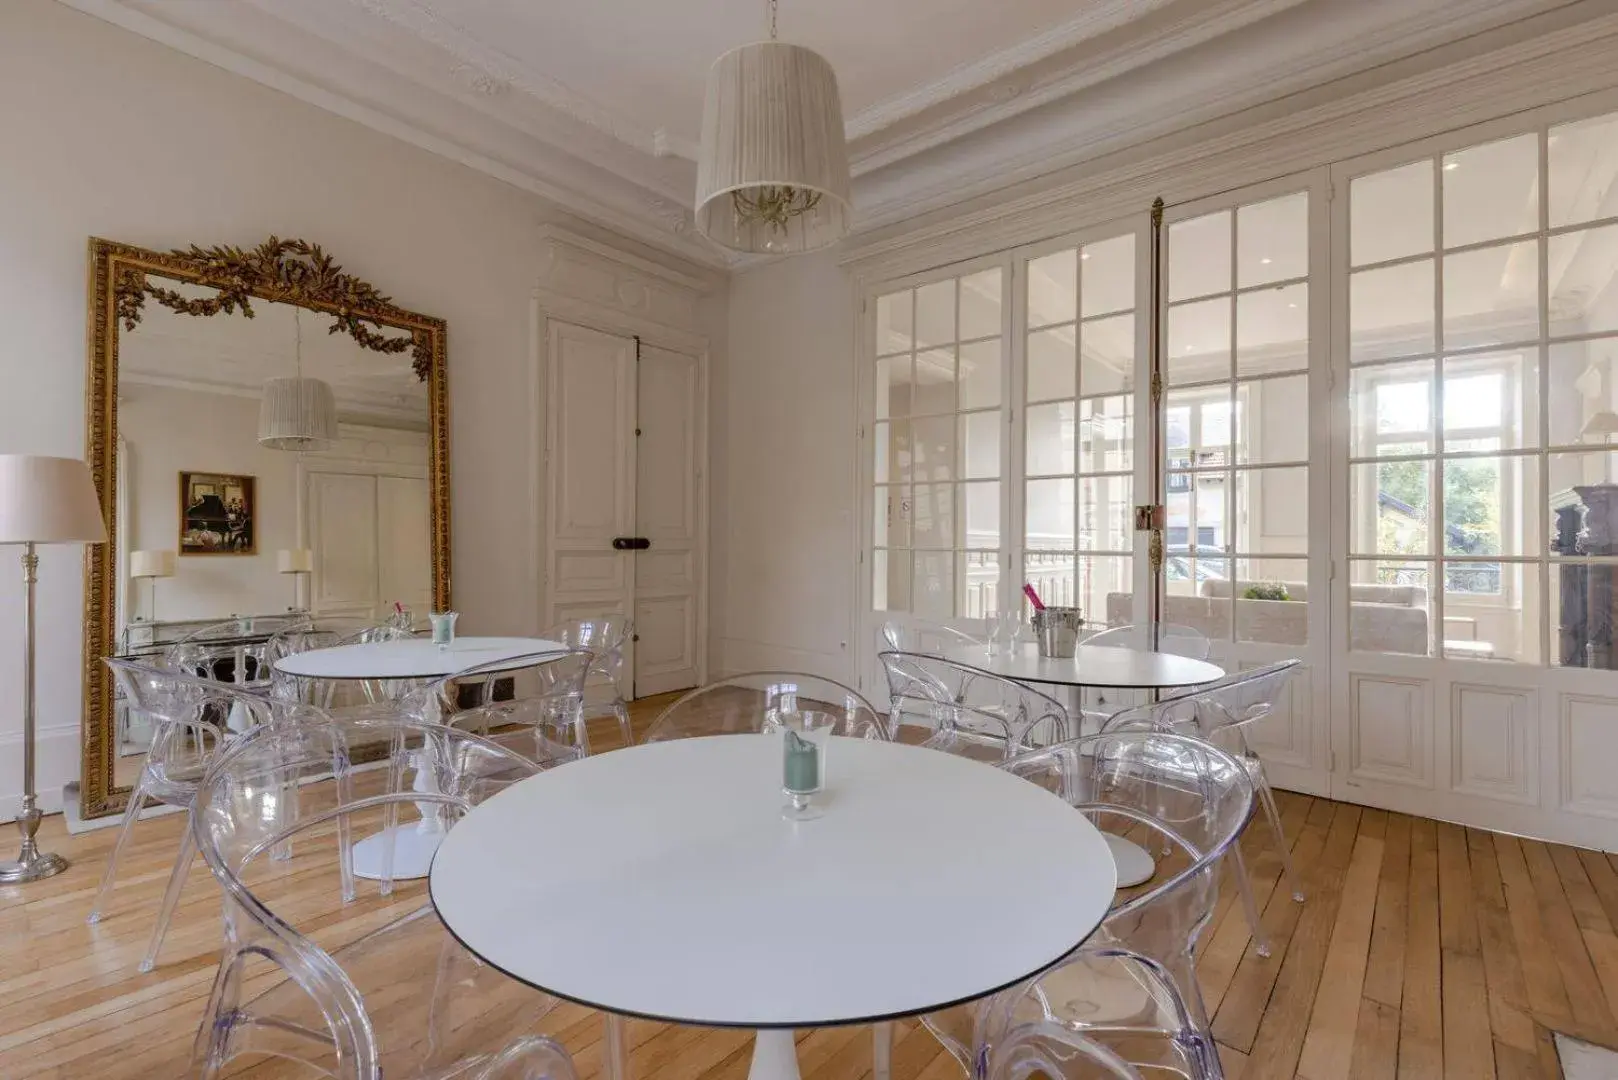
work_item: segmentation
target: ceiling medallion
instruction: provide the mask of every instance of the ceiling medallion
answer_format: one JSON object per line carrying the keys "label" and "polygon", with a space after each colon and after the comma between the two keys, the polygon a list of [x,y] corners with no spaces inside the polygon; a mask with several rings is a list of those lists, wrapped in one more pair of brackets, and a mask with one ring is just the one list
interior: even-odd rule
{"label": "ceiling medallion", "polygon": [[845,236],[851,226],[850,176],[842,110],[835,72],[824,58],[808,48],[776,41],[776,0],[770,0],[770,39],[731,50],[716,59],[708,75],[698,169],[695,225],[702,234],[733,251],[787,255],[822,248]]}

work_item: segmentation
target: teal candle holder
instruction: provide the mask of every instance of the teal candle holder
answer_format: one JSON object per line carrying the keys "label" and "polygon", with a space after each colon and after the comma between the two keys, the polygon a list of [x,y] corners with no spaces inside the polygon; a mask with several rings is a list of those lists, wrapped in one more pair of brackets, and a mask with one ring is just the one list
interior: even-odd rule
{"label": "teal candle holder", "polygon": [[782,790],[788,801],[782,815],[790,820],[803,821],[821,817],[823,807],[814,798],[824,791],[825,773],[825,756],[833,726],[829,717],[819,718],[825,722],[817,724],[815,714],[794,714],[782,718]]}

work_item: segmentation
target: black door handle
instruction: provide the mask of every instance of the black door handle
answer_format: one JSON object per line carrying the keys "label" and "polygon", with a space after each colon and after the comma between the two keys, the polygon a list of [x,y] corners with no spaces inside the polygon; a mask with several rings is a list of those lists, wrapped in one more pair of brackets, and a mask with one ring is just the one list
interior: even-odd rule
{"label": "black door handle", "polygon": [[612,540],[612,545],[615,550],[642,550],[649,549],[651,545],[649,538],[639,537],[617,537]]}

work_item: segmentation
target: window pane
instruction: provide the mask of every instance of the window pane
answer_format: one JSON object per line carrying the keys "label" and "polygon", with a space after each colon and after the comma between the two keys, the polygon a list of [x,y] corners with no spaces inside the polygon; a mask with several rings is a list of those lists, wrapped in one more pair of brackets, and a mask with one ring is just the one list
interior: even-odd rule
{"label": "window pane", "polygon": [[1178,468],[1225,465],[1229,463],[1231,428],[1229,385],[1169,392],[1165,417],[1165,441],[1168,467]]}
{"label": "window pane", "polygon": [[938,620],[951,618],[954,610],[954,555],[946,552],[916,552],[914,556],[914,569],[912,611],[922,617]]}
{"label": "window pane", "polygon": [[1123,625],[1133,620],[1132,561],[1128,556],[1094,556],[1080,555],[1077,560],[1078,586],[1073,599],[1087,621],[1104,621],[1110,625]]}
{"label": "window pane", "polygon": [[1070,551],[1075,548],[1074,515],[1075,481],[1070,479],[1043,479],[1026,481],[1025,530],[1025,545],[1031,551]]}
{"label": "window pane", "polygon": [[1306,374],[1238,383],[1235,443],[1235,460],[1239,464],[1309,461],[1309,380]]}
{"label": "window pane", "polygon": [[1613,288],[1618,271],[1618,226],[1606,226],[1559,235],[1549,240],[1548,267],[1550,278],[1550,309],[1553,315],[1552,332],[1556,335],[1618,331],[1618,299]]}
{"label": "window pane", "polygon": [[1168,310],[1166,374],[1170,386],[1230,377],[1231,319],[1231,297],[1172,306]]}
{"label": "window pane", "polygon": [[1591,559],[1551,564],[1549,585],[1551,662],[1557,666],[1586,667],[1609,670],[1618,668],[1618,650],[1614,646],[1611,614],[1604,617],[1599,613],[1611,605],[1613,596],[1618,594],[1618,562],[1608,559]]}
{"label": "window pane", "polygon": [[1135,361],[1135,317],[1131,313],[1089,321],[1079,324],[1081,369],[1079,392],[1086,396],[1130,389],[1133,385]]}
{"label": "window pane", "polygon": [[910,442],[909,421],[895,421],[889,424],[878,424],[874,426],[875,446],[875,471],[878,482],[886,480],[897,482],[909,481],[912,477],[913,467]]}
{"label": "window pane", "polygon": [[1167,551],[1194,555],[1223,553],[1229,549],[1229,538],[1226,528],[1226,508],[1229,474],[1224,471],[1172,474],[1165,479],[1170,498],[1166,506]]}
{"label": "window pane", "polygon": [[1233,591],[1237,599],[1235,605],[1235,634],[1236,640],[1289,645],[1302,645],[1308,642],[1307,561],[1300,559],[1265,558],[1236,560],[1236,580],[1233,587],[1223,585],[1215,595],[1225,599]]}
{"label": "window pane", "polygon": [[1257,553],[1307,554],[1309,550],[1309,470],[1306,466],[1235,471],[1236,518],[1232,546],[1238,553]]}
{"label": "window pane", "polygon": [[1308,193],[1301,192],[1268,201],[1241,207],[1237,212],[1238,286],[1245,287],[1306,276],[1308,272]]}
{"label": "window pane", "polygon": [[918,419],[911,422],[914,457],[913,477],[918,481],[949,481],[957,478],[955,444],[956,420],[953,416]]}
{"label": "window pane", "polygon": [[1350,227],[1351,264],[1359,266],[1430,252],[1433,248],[1434,230],[1434,198],[1432,161],[1423,160],[1393,169],[1356,178],[1351,182]]}
{"label": "window pane", "polygon": [[1351,497],[1353,514],[1351,553],[1371,555],[1431,555],[1430,517],[1432,461],[1401,461],[1351,465]]}
{"label": "window pane", "polygon": [[921,287],[916,290],[916,336],[918,349],[951,343],[956,340],[955,319],[956,280],[950,279]]}
{"label": "window pane", "polygon": [[1244,375],[1308,369],[1309,362],[1308,287],[1305,282],[1294,285],[1242,294],[1237,298],[1237,374]]}
{"label": "window pane", "polygon": [[1028,261],[1027,325],[1031,328],[1073,321],[1076,317],[1077,291],[1077,250],[1071,249]]}
{"label": "window pane", "polygon": [[1451,458],[1445,460],[1443,474],[1444,554],[1478,556],[1518,553],[1523,546],[1508,522],[1503,520],[1507,512],[1505,498],[1507,481],[1516,476],[1518,459],[1484,458]]}
{"label": "window pane", "polygon": [[919,353],[916,357],[914,383],[908,415],[935,415],[953,412],[956,407],[956,362],[953,350],[942,349]]}
{"label": "window pane", "polygon": [[1537,609],[1519,601],[1527,589],[1539,595],[1539,564],[1471,562],[1447,562],[1445,566],[1445,615],[1443,621],[1442,650],[1446,658],[1539,663],[1540,650]]}
{"label": "window pane", "polygon": [[1448,248],[1537,231],[1538,225],[1539,169],[1537,134],[1528,134],[1447,154],[1443,159],[1443,243]]}
{"label": "window pane", "polygon": [[1168,232],[1168,300],[1174,301],[1229,291],[1231,287],[1231,218],[1229,210],[1170,225]]}
{"label": "window pane", "polygon": [[1027,361],[1027,400],[1031,402],[1074,397],[1077,391],[1076,376],[1076,330],[1072,325],[1033,333],[1028,336]]}
{"label": "window pane", "polygon": [[1350,406],[1353,455],[1357,457],[1391,456],[1431,452],[1434,445],[1435,415],[1433,399],[1434,363],[1429,360],[1354,369],[1351,373]]}
{"label": "window pane", "polygon": [[909,350],[913,344],[913,296],[910,290],[879,297],[877,303],[876,352],[880,355]]}
{"label": "window pane", "polygon": [[878,422],[873,427],[872,453],[873,457],[873,482],[877,484],[886,483],[892,479],[893,462],[892,429],[888,423]]}
{"label": "window pane", "polygon": [[961,485],[961,497],[965,515],[964,528],[964,547],[974,549],[987,549],[1000,547],[1000,484],[996,482],[981,482]]}
{"label": "window pane", "polygon": [[1537,348],[1521,352],[1448,358],[1444,363],[1443,404],[1446,451],[1455,452],[1489,449],[1513,449],[1538,445],[1539,391]]}
{"label": "window pane", "polygon": [[1404,561],[1369,561],[1351,560],[1348,565],[1350,574],[1349,593],[1350,605],[1349,636],[1351,649],[1372,652],[1428,655],[1432,604],[1430,589],[1432,569],[1430,564]]}
{"label": "window pane", "polygon": [[1075,406],[1071,401],[1030,407],[1026,410],[1026,459],[1024,468],[1027,475],[1069,474],[1074,472],[1075,428],[1074,422]]}
{"label": "window pane", "polygon": [[1133,467],[1132,443],[1133,439],[1133,400],[1128,395],[1114,397],[1087,399],[1078,402],[1078,422],[1076,438],[1078,454],[1078,470],[1085,473],[1130,471]]}
{"label": "window pane", "polygon": [[1602,338],[1552,345],[1549,350],[1549,430],[1547,441],[1554,446],[1584,442],[1602,443],[1609,431],[1618,431],[1618,338]]}
{"label": "window pane", "polygon": [[957,546],[954,506],[955,484],[919,484],[914,487],[912,522],[913,546],[918,549],[949,549]]}
{"label": "window pane", "polygon": [[1176,553],[1171,547],[1165,563],[1165,599],[1162,621],[1192,627],[1214,641],[1230,641],[1232,636],[1232,613],[1229,599],[1233,567],[1231,559],[1217,556],[1200,556],[1193,552]]}
{"label": "window pane", "polygon": [[877,372],[875,390],[875,417],[879,419],[891,417],[902,417],[910,415],[910,406],[912,394],[913,364],[911,356],[905,355],[877,361]]}
{"label": "window pane", "polygon": [[[1048,605],[1073,605],[1077,592],[1076,555],[1071,551],[1031,551],[1024,556],[1024,581],[1033,587],[1042,602]],[[1023,613],[1028,614],[1030,609],[1026,604]]]}
{"label": "window pane", "polygon": [[1552,228],[1612,216],[1613,209],[1607,199],[1618,173],[1618,113],[1551,127],[1549,133],[1549,222]]}
{"label": "window pane", "polygon": [[1444,347],[1452,348],[1534,340],[1539,337],[1538,291],[1538,243],[1531,241],[1493,247],[1446,256],[1443,265],[1444,289]]}
{"label": "window pane", "polygon": [[878,485],[874,490],[872,529],[872,542],[875,547],[886,547],[895,542],[902,544],[908,543],[908,538],[894,541],[899,531],[894,526],[894,520],[904,489]]}
{"label": "window pane", "polygon": [[1133,309],[1135,305],[1135,257],[1136,239],[1134,235],[1126,235],[1084,246],[1082,253],[1082,316],[1088,317]]}
{"label": "window pane", "polygon": [[1002,292],[1000,268],[995,268],[960,278],[959,340],[998,336],[1002,329],[1001,308]]}
{"label": "window pane", "polygon": [[969,479],[986,479],[997,478],[1001,475],[1000,440],[1003,414],[998,410],[966,414],[960,417],[960,445],[962,454],[961,475]]}
{"label": "window pane", "polygon": [[1552,537],[1552,550],[1563,554],[1568,545],[1566,531],[1575,524],[1584,531],[1573,531],[1578,542],[1577,555],[1618,555],[1618,507],[1614,507],[1614,482],[1618,475],[1618,454],[1609,450],[1578,453],[1555,453],[1548,455],[1548,491],[1549,523],[1547,531]]}
{"label": "window pane", "polygon": [[1079,482],[1079,533],[1077,546],[1082,550],[1127,551],[1131,549],[1133,536],[1132,503],[1132,480],[1128,477],[1083,478]]}
{"label": "window pane", "polygon": [[1002,370],[1000,340],[992,340],[961,346],[959,355],[960,407],[964,409],[998,406],[1001,400]]}
{"label": "window pane", "polygon": [[1355,272],[1350,279],[1350,339],[1351,361],[1356,362],[1429,353],[1435,350],[1435,299],[1434,270],[1430,259],[1379,269]]}
{"label": "window pane", "polygon": [[878,551],[873,552],[872,569],[872,606],[875,611],[906,611],[910,610],[911,554],[907,551]]}
{"label": "window pane", "polygon": [[957,579],[961,582],[955,615],[962,618],[984,618],[998,612],[1003,601],[998,552],[988,551],[968,551],[957,556]]}

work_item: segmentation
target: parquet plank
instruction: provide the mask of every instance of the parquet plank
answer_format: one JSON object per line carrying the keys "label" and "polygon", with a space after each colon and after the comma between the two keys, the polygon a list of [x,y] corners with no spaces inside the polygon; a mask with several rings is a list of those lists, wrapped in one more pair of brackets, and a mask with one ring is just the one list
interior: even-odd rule
{"label": "parquet plank", "polygon": [[1494,840],[1512,930],[1524,977],[1529,1007],[1540,1018],[1572,1017],[1567,995],[1541,921],[1539,905],[1518,839],[1496,833]]}
{"label": "parquet plank", "polygon": [[1611,926],[1618,929],[1618,872],[1601,852],[1580,849],[1577,854]]}
{"label": "parquet plank", "polygon": [[1453,824],[1439,823],[1436,828],[1438,851],[1444,1076],[1462,1080],[1493,1075],[1494,1067],[1485,969],[1482,957],[1473,883],[1464,829]]}
{"label": "parquet plank", "polygon": [[1495,1039],[1529,1053],[1534,1047],[1533,1025],[1527,1014],[1529,1002],[1506,905],[1497,856],[1490,834],[1470,828],[1466,830],[1473,891],[1476,897],[1476,911],[1485,976],[1490,1022]]}
{"label": "parquet plank", "polygon": [[1393,1080],[1397,1076],[1399,1032],[1399,1008],[1364,996],[1360,1003],[1349,1074],[1357,1080]]}
{"label": "parquet plank", "polygon": [[1359,1009],[1385,842],[1361,829],[1343,885],[1338,913],[1324,962],[1319,992],[1316,996],[1297,1071],[1306,1080],[1347,1080],[1357,1030]]}
{"label": "parquet plank", "polygon": [[1411,854],[1404,977],[1401,1006],[1398,1077],[1402,1080],[1428,1080],[1443,1074],[1440,928],[1439,923],[1436,827],[1433,821],[1418,819],[1411,824]]}
{"label": "parquet plank", "polygon": [[1613,1026],[1613,1021],[1573,912],[1547,847],[1538,841],[1523,840],[1522,847],[1532,884],[1539,901],[1542,921],[1566,990],[1573,1019],[1596,1030],[1607,1030]]}
{"label": "parquet plank", "polygon": [[1407,934],[1411,828],[1413,819],[1399,814],[1389,815],[1384,842],[1384,854],[1379,881],[1373,927],[1364,985],[1364,995],[1398,1010],[1402,1000],[1405,943]]}

